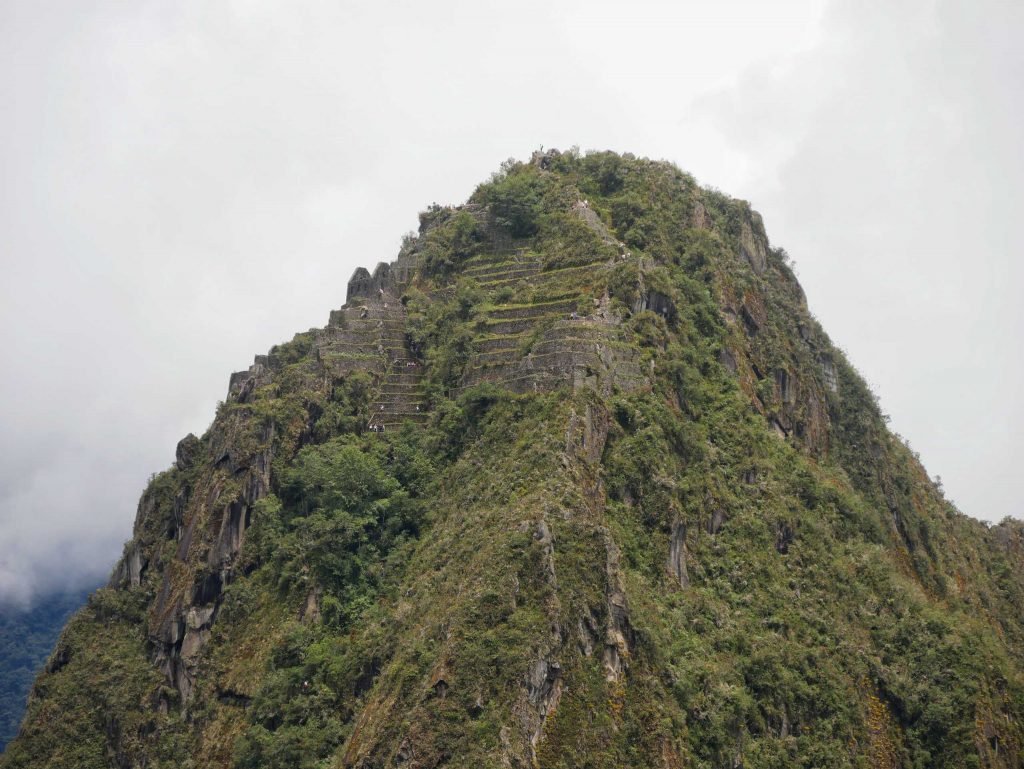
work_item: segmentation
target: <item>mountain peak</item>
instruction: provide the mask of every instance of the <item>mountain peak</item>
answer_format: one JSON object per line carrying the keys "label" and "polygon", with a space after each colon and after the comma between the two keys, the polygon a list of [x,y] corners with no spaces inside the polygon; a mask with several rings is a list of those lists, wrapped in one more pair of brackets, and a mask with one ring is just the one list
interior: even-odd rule
{"label": "mountain peak", "polygon": [[812,316],[784,251],[770,244],[761,218],[747,203],[704,188],[673,165],[619,154],[548,151],[504,166],[458,207],[430,206],[393,261],[357,270],[324,327],[297,334],[230,378],[228,396],[205,435],[183,439],[175,466],[155,477],[141,498],[133,534],[109,583],[69,625],[35,687],[24,725],[0,766],[76,766],[353,767],[1020,766],[1024,741],[1024,531],[1016,522],[988,528],[949,505],[907,446],[889,432],[873,395]]}

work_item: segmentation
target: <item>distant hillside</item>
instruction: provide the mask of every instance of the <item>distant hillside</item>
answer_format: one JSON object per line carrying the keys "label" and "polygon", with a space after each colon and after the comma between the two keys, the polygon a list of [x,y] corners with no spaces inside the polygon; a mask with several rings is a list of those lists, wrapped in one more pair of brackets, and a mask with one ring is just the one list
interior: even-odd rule
{"label": "distant hillside", "polygon": [[785,252],[770,243],[760,217],[747,203],[701,187],[675,166],[625,155],[552,151],[505,165],[461,206],[428,208],[392,263],[357,271],[325,326],[297,334],[235,375],[207,433],[181,439],[173,467],[156,475],[141,496],[133,532],[113,576],[68,625],[33,688],[23,729],[0,760],[2,769],[437,769],[869,769],[1019,769],[1024,763],[1024,523],[1010,520],[991,527],[956,511],[887,421],[864,381],[812,316]]}
{"label": "distant hillside", "polygon": [[62,629],[72,614],[84,605],[90,590],[80,590],[75,592],[52,594],[38,598],[32,607],[27,609],[14,607],[0,608],[0,752],[16,734],[24,712],[27,697],[33,680],[42,668]]}

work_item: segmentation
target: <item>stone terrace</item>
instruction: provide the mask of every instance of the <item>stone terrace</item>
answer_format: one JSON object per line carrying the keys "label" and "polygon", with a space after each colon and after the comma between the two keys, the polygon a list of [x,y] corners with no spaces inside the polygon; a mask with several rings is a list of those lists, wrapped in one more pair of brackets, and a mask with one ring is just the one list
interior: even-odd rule
{"label": "stone terrace", "polygon": [[[609,392],[612,388],[633,389],[646,383],[634,350],[625,343],[618,321],[610,311],[605,289],[607,274],[614,262],[601,257],[592,262],[546,270],[543,256],[528,249],[525,243],[494,235],[486,252],[463,263],[457,276],[474,279],[492,301],[475,327],[474,353],[465,370],[462,388],[485,382],[495,383],[518,392],[549,390],[566,384]],[[327,327],[312,332],[316,359],[326,374],[338,379],[359,370],[373,373],[377,387],[367,423],[371,430],[389,430],[406,421],[422,421],[427,417],[422,385],[424,366],[407,348],[407,313],[400,299],[406,288],[419,280],[419,257],[415,245],[404,249],[395,263],[378,265],[373,273],[359,267],[349,284],[346,306],[332,312]],[[229,397],[243,399],[248,391],[271,380],[276,362],[267,356],[258,356],[250,370],[232,375]],[[434,287],[427,294],[438,300],[452,290],[451,286]],[[473,215],[485,222],[485,212],[473,208]],[[581,217],[592,212],[579,209]],[[600,222],[587,222],[598,229]]]}

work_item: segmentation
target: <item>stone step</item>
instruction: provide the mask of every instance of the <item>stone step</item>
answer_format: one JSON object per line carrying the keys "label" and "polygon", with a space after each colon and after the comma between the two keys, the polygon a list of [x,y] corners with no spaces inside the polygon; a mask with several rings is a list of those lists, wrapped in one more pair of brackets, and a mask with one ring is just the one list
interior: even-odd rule
{"label": "stone step", "polygon": [[385,412],[379,412],[371,416],[367,423],[373,424],[375,422],[382,423],[393,422],[408,419],[420,420],[421,416],[426,414],[425,408],[418,412],[414,410],[389,410]]}
{"label": "stone step", "polygon": [[356,321],[395,321],[406,314],[406,308],[396,299],[393,303],[388,302],[387,308],[379,302],[355,302],[330,314],[335,325],[341,322],[342,315],[347,323],[352,323]]}
{"label": "stone step", "polygon": [[398,419],[402,418],[423,419],[427,417],[429,413],[424,405],[418,412],[414,409],[405,411],[399,410],[390,410],[374,412],[369,415],[368,423]]}
{"label": "stone step", "polygon": [[543,321],[562,319],[561,313],[560,313],[526,318],[518,318],[488,322],[480,329],[481,333],[491,336],[512,335],[519,335],[530,330]]}
{"label": "stone step", "polygon": [[473,277],[482,289],[488,290],[506,288],[514,288],[517,286],[526,284],[538,275],[540,271],[531,271],[527,272],[515,272],[511,273],[507,272],[489,274],[479,277]]}
{"label": "stone step", "polygon": [[338,327],[332,330],[331,334],[326,334],[319,338],[326,339],[379,340],[385,339],[402,344],[405,338],[404,329],[391,329],[363,328],[351,329]]}
{"label": "stone step", "polygon": [[543,263],[541,257],[535,253],[522,253],[520,254],[491,254],[474,257],[461,265],[463,271],[485,271],[497,269],[513,269],[519,267],[541,267]]}
{"label": "stone step", "polygon": [[540,261],[537,253],[529,253],[524,249],[516,250],[490,250],[484,253],[478,254],[466,260],[462,265],[463,269],[500,264],[508,264],[520,262],[532,263]]}
{"label": "stone step", "polygon": [[371,347],[375,349],[382,346],[386,349],[391,349],[397,351],[404,351],[405,348],[403,343],[389,340],[384,340],[369,337],[364,339],[358,338],[354,339],[342,337],[323,342],[320,346],[321,348],[334,347]]}
{"label": "stone step", "polygon": [[406,396],[402,395],[396,396],[379,397],[375,399],[372,405],[372,409],[379,411],[383,405],[386,409],[393,407],[405,407],[403,406],[413,407],[417,405],[421,405],[425,402],[425,398],[421,394],[417,394],[413,396]]}
{"label": "stone step", "polygon": [[391,403],[421,403],[424,399],[422,393],[418,392],[399,392],[397,393],[379,393],[374,402],[379,406]]}
{"label": "stone step", "polygon": [[336,337],[340,335],[362,336],[377,335],[382,334],[382,329],[377,327],[375,323],[372,324],[362,321],[358,323],[352,323],[342,326],[330,326],[319,335],[329,337]]}
{"label": "stone step", "polygon": [[375,412],[367,422],[371,424],[404,418],[420,418],[427,413],[423,410],[417,411],[413,409],[401,410],[396,409],[383,412]]}
{"label": "stone step", "polygon": [[[383,411],[378,408],[377,411],[372,412],[370,416],[376,416],[380,418],[388,416],[392,417],[399,416],[406,416],[419,414],[425,412],[425,404],[410,404],[408,405],[394,406],[384,409]],[[417,405],[421,406],[418,410],[414,407]]]}
{"label": "stone step", "polygon": [[542,277],[544,273],[538,272],[528,276],[520,276],[508,278],[489,279],[485,281],[478,281],[481,288],[487,291],[498,291],[509,288],[514,289],[522,287],[534,287],[542,285]]}
{"label": "stone step", "polygon": [[567,378],[548,371],[521,373],[466,376],[464,387],[457,388],[456,393],[461,392],[468,388],[485,382],[503,387],[515,392],[550,391],[567,382]]}
{"label": "stone step", "polygon": [[[597,324],[582,319],[574,321],[565,320],[564,324],[571,324],[570,328],[561,328],[562,320],[557,321],[550,330],[534,342],[531,349],[535,353],[550,351],[550,348],[568,344],[577,347],[582,345],[605,344],[610,343],[607,324],[603,323]],[[524,354],[524,345],[530,340],[531,332],[525,332],[493,337],[483,341],[476,341],[476,357],[486,362],[507,356]]]}
{"label": "stone step", "polygon": [[603,266],[607,264],[604,260],[588,264],[562,268],[551,270],[542,270],[527,278],[511,278],[482,281],[478,281],[481,286],[489,290],[499,289],[517,282],[524,281],[530,285],[539,287],[554,284],[574,284],[579,276],[596,277],[603,274]]}
{"label": "stone step", "polygon": [[596,350],[590,349],[568,349],[537,353],[532,353],[513,362],[503,362],[495,364],[493,366],[481,364],[470,366],[467,373],[480,369],[501,368],[508,368],[512,367],[518,370],[520,366],[526,366],[531,369],[542,370],[549,366],[556,364],[583,365],[594,363],[598,355]]}
{"label": "stone step", "polygon": [[529,304],[519,304],[499,305],[488,312],[488,318],[492,320],[507,320],[521,318],[530,318],[550,314],[560,314],[567,315],[575,310],[580,302],[578,297],[547,302],[541,302]]}
{"label": "stone step", "polygon": [[388,374],[384,384],[393,385],[418,385],[423,379],[423,373],[413,374],[392,374]]}
{"label": "stone step", "polygon": [[421,412],[412,412],[408,413],[396,413],[380,414],[368,421],[369,425],[378,424],[397,423],[406,420],[422,421]]}
{"label": "stone step", "polygon": [[407,416],[402,418],[383,420],[379,422],[369,422],[367,429],[370,434],[379,434],[372,428],[377,427],[382,427],[381,433],[397,432],[407,423],[411,422],[417,424],[426,421],[426,414],[421,418],[411,416]]}
{"label": "stone step", "polygon": [[529,277],[540,272],[540,265],[523,265],[525,266],[507,267],[499,267],[464,271],[464,275],[473,279],[480,283],[503,279],[520,279]]}
{"label": "stone step", "polygon": [[483,365],[487,366],[495,364],[520,360],[524,357],[526,351],[521,351],[519,347],[479,352],[473,357],[474,365]]}
{"label": "stone step", "polygon": [[517,349],[523,343],[530,334],[526,333],[520,334],[509,334],[496,336],[475,340],[475,344],[476,348],[479,353],[486,353],[500,350]]}
{"label": "stone step", "polygon": [[374,364],[376,367],[383,368],[384,364],[380,355],[375,352],[362,352],[325,349],[317,351],[321,360],[344,360],[363,361]]}
{"label": "stone step", "polygon": [[599,321],[580,320],[578,321],[566,321],[566,326],[560,323],[544,334],[538,345],[592,345],[596,344],[607,345],[621,344],[620,340],[610,332],[614,327],[605,322]]}
{"label": "stone step", "polygon": [[324,365],[336,376],[342,376],[350,374],[357,371],[366,371],[377,372],[383,369],[378,357],[370,359],[338,356],[322,356],[321,359]]}
{"label": "stone step", "polygon": [[393,313],[389,310],[380,312],[369,311],[364,318],[359,308],[349,308],[344,311],[344,321],[331,324],[332,327],[353,327],[359,325],[378,327],[383,326],[402,326],[405,322],[405,316],[404,311],[400,313]]}
{"label": "stone step", "polygon": [[478,254],[466,260],[462,266],[466,269],[485,265],[504,264],[518,262],[535,262],[540,261],[536,255],[528,256],[526,248],[490,249],[484,253]]}

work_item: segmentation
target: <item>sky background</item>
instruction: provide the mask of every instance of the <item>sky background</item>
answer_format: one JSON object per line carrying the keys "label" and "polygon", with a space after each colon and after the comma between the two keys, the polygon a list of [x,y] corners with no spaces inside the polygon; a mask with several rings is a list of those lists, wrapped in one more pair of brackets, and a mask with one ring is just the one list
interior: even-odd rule
{"label": "sky background", "polygon": [[1024,165],[1020,135],[1024,101],[1024,3],[987,0],[964,2],[815,0],[688,2],[285,2],[0,1],[0,404],[0,602],[29,600],[45,591],[105,578],[130,534],[137,499],[149,475],[170,466],[180,437],[205,431],[234,371],[297,331],[325,324],[355,267],[390,260],[426,205],[460,203],[509,156],[525,159],[538,147],[609,149],[673,161],[700,181],[750,202],[763,214],[770,239],[793,257],[812,310],[879,395],[883,409],[964,513],[990,521],[1024,514],[1024,409],[1021,405]]}

